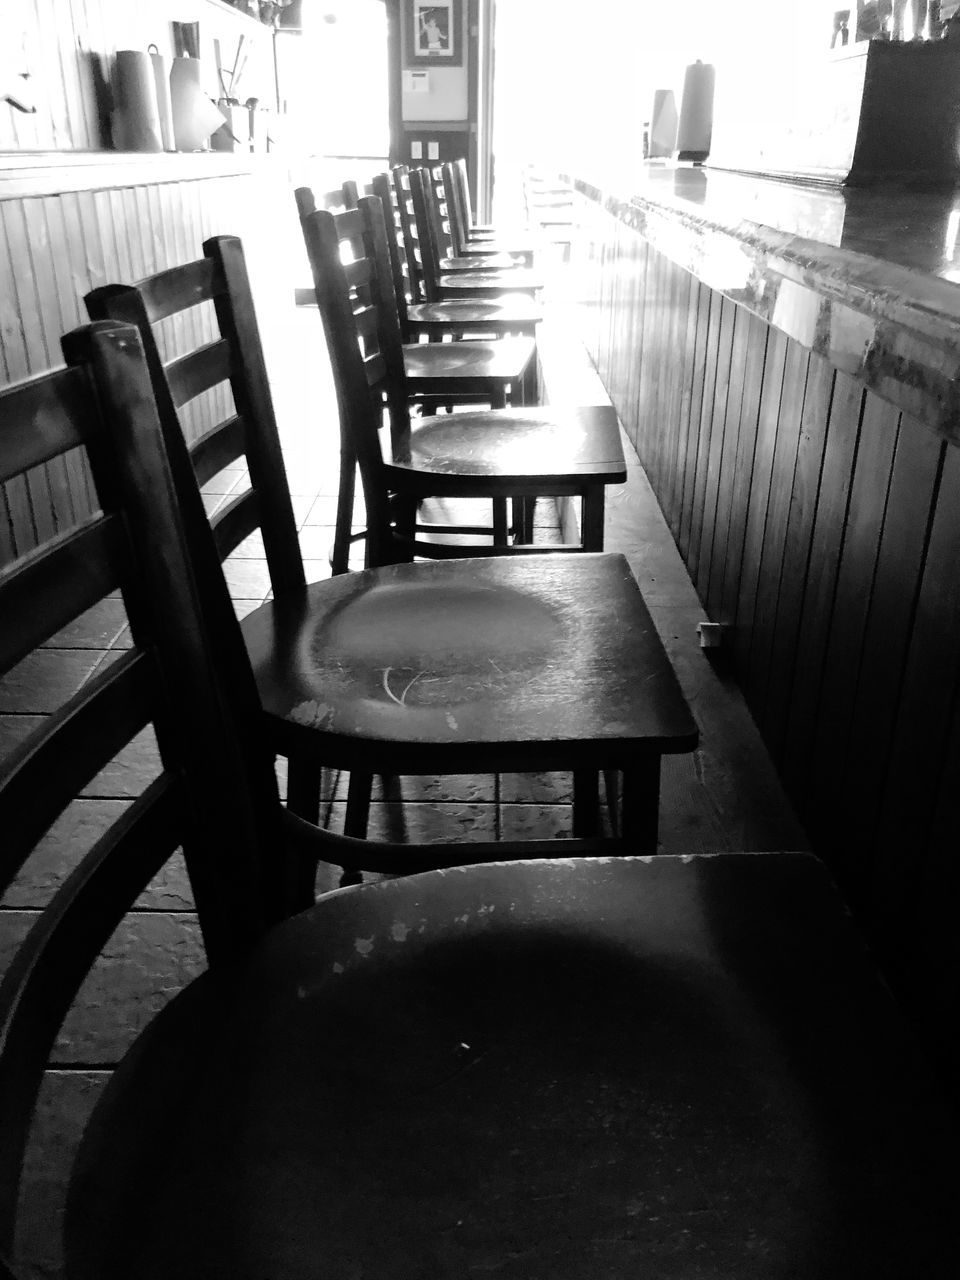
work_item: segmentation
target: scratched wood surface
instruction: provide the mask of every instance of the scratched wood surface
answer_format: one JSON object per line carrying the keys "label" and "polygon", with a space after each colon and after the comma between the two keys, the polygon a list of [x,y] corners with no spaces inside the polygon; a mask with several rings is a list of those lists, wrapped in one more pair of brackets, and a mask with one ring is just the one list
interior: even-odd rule
{"label": "scratched wood surface", "polygon": [[[960,605],[948,547],[957,548],[960,463],[956,447],[938,442],[923,426],[667,259],[598,206],[586,204],[573,262],[582,337],[645,467],[708,615],[725,627],[724,649],[798,812],[871,931],[891,976],[934,1040],[947,1044],[943,1007],[960,993],[951,940],[960,903],[956,850],[960,845],[960,699]],[[944,1051],[952,1070],[959,1064],[953,1049]]]}

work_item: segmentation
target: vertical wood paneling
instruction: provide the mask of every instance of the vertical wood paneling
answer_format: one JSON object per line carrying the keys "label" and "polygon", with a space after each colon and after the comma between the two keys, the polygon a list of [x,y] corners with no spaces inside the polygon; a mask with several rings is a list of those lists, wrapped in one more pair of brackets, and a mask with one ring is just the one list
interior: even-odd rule
{"label": "vertical wood paneling", "polygon": [[902,680],[936,502],[946,443],[905,416],[898,436],[868,618],[861,655],[843,785],[847,830],[840,833],[838,860],[848,862],[848,874],[868,889],[873,874],[870,857],[883,785],[889,778],[886,767],[898,710]]}
{"label": "vertical wood paneling", "polygon": [[838,571],[829,639],[826,649],[810,771],[802,803],[802,814],[816,839],[832,842],[836,812],[844,812],[843,780],[857,684],[900,421],[899,410],[869,395],[865,406]]}
{"label": "vertical wood paneling", "polygon": [[736,324],[737,308],[729,299],[723,298],[721,302],[720,330],[716,352],[716,378],[713,397],[712,420],[704,483],[704,492],[699,537],[694,533],[691,549],[691,561],[698,566],[695,583],[701,599],[705,599],[709,580],[724,446]]}
{"label": "vertical wood paneling", "polygon": [[775,447],[771,467],[771,478],[764,525],[754,615],[750,626],[750,651],[746,663],[744,689],[756,719],[762,716],[769,673],[771,650],[781,587],[788,518],[794,482],[809,353],[795,343],[788,343],[785,362]]}
{"label": "vertical wood paneling", "polygon": [[[0,201],[0,379],[7,383],[61,364],[60,335],[87,319],[81,300],[89,288],[113,281],[129,281],[200,255],[202,242],[209,234],[230,232],[270,238],[271,195],[252,191],[257,177],[243,176],[185,182],[170,182]],[[68,527],[93,509],[94,498],[84,458],[72,455],[0,487],[0,565],[25,553],[42,538]],[[168,355],[214,336],[214,314],[209,306],[203,315],[200,308],[164,327],[160,345]],[[228,389],[218,389],[185,409],[184,418],[189,438],[233,409]],[[267,290],[268,311],[279,300]]]}
{"label": "vertical wood paneling", "polygon": [[705,376],[710,363],[709,337],[711,330],[713,306],[719,307],[719,301],[707,287],[701,284],[699,289],[689,416],[685,444],[681,442],[681,460],[682,487],[680,497],[680,511],[678,545],[685,558],[689,547],[693,499],[694,479],[696,471],[702,413],[705,400]]}
{"label": "vertical wood paneling", "polygon": [[770,654],[768,683],[760,720],[774,760],[781,763],[805,595],[807,588],[813,533],[835,377],[833,368],[817,355],[811,355],[809,360],[800,431],[785,538],[780,590]]}
{"label": "vertical wood paneling", "polygon": [[752,628],[758,590],[767,508],[769,497],[788,341],[780,331],[772,331],[768,343],[762,382],[752,474],[747,505],[742,557],[733,627],[733,649],[739,674],[746,673],[752,637]]}
{"label": "vertical wood paneling", "polygon": [[[620,293],[621,305],[642,307],[641,427],[636,446],[709,616],[726,625],[728,650],[750,707],[819,853],[828,860],[871,932],[889,973],[949,1060],[960,1066],[946,1009],[956,1007],[960,986],[955,936],[960,894],[960,451],[822,360],[694,278],[678,288],[682,272],[648,247],[644,299]],[[622,225],[617,232],[622,257],[626,252]]]}

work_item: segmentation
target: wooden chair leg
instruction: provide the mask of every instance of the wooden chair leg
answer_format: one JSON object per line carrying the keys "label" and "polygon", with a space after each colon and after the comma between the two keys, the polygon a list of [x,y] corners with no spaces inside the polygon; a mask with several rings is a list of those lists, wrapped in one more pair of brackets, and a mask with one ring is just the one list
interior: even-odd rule
{"label": "wooden chair leg", "polygon": [[605,498],[604,487],[602,484],[588,487],[583,494],[581,520],[582,526],[581,539],[583,551],[598,552],[603,550],[604,538],[604,510]]}
{"label": "wooden chair leg", "polygon": [[652,755],[623,771],[620,828],[627,851],[643,856],[656,854],[658,846],[658,822],[661,760],[659,755]]}
{"label": "wooden chair leg", "polygon": [[508,529],[507,502],[506,498],[493,498],[493,540],[495,546],[508,546]]}
{"label": "wooden chair leg", "polygon": [[576,770],[573,774],[573,837],[578,838],[585,838],[599,834],[599,774],[594,770]]}
{"label": "wooden chair leg", "polygon": [[[372,786],[372,775],[351,770],[349,779],[346,811],[344,825],[344,834],[360,839],[367,837]],[[344,871],[340,880],[341,886],[363,883],[362,874],[357,871]]]}
{"label": "wooden chair leg", "polygon": [[[287,782],[287,807],[298,816],[315,825],[319,824],[322,768],[313,761],[296,757],[288,759]],[[315,899],[315,887],[318,864],[304,859],[284,869],[282,889],[284,912],[291,915],[306,909],[312,905]]]}
{"label": "wooden chair leg", "polygon": [[331,566],[334,576],[347,572],[349,565],[356,479],[356,460],[354,451],[342,445],[340,456],[340,469],[335,532]]}

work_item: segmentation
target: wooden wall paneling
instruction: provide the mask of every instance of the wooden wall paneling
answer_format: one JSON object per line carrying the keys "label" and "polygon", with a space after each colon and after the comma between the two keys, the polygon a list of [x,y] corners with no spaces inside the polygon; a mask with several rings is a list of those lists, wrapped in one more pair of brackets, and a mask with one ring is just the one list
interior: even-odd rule
{"label": "wooden wall paneling", "polygon": [[679,532],[676,540],[681,554],[686,562],[689,545],[694,484],[702,411],[704,400],[706,371],[710,362],[708,340],[711,329],[711,317],[714,305],[719,306],[719,301],[708,287],[700,283],[697,303],[697,318],[691,386],[689,417],[687,425],[685,442],[681,440],[679,473],[681,480]]}
{"label": "wooden wall paneling", "polygon": [[784,542],[780,589],[770,650],[767,684],[759,721],[773,758],[779,763],[782,759],[784,738],[797,657],[798,638],[810,562],[811,548],[835,377],[834,369],[821,357],[811,354],[808,362],[799,437]]}
{"label": "wooden wall paneling", "polygon": [[[87,319],[82,303],[82,289],[78,287],[78,276],[83,270],[84,257],[82,236],[74,192],[61,196],[42,197],[40,203],[44,214],[57,309],[55,353],[51,352],[53,364],[61,363],[59,337]],[[75,518],[81,520],[96,510],[97,502],[84,450],[78,449],[64,455],[64,464],[69,477],[70,495]]]}
{"label": "wooden wall paneling", "polygon": [[898,435],[859,669],[842,787],[849,828],[837,843],[850,870],[865,894],[870,896],[876,824],[884,786],[898,793],[903,777],[888,774],[887,767],[927,549],[935,514],[945,449],[956,449],[904,414]]}
{"label": "wooden wall paneling", "polygon": [[[960,447],[947,447],[919,589],[889,757],[879,782],[880,798],[875,839],[876,852],[869,910],[878,935],[892,935],[902,927],[905,912],[913,929],[922,936],[944,930],[925,953],[955,951],[955,898],[945,898],[939,909],[937,885],[945,871],[956,866],[956,802],[958,770],[956,759],[951,764],[950,737],[960,694],[960,575],[957,571],[957,549],[960,544]],[[950,911],[951,920],[929,920],[929,911]],[[911,851],[924,846],[930,850],[922,863]]]}
{"label": "wooden wall paneling", "polygon": [[[24,360],[19,353],[22,348],[22,332],[16,297],[15,274],[11,260],[2,217],[0,217],[0,339],[0,371],[6,384],[23,377]],[[2,522],[0,526],[0,553],[3,563],[11,561],[37,543],[28,485],[24,476],[18,476],[0,487],[2,494]]]}
{"label": "wooden wall paneling", "polygon": [[635,412],[638,424],[635,439],[637,450],[652,485],[657,488],[660,463],[657,427],[662,411],[659,401],[660,389],[660,362],[662,358],[663,335],[662,331],[663,311],[663,257],[648,245],[644,245],[644,296],[641,314],[641,329]]}
{"label": "wooden wall paneling", "polygon": [[72,37],[69,50],[63,49],[61,55],[64,65],[64,72],[73,123],[74,136],[80,139],[75,145],[87,149],[95,149],[102,144],[99,134],[99,122],[96,106],[96,89],[91,65],[84,0],[68,0],[71,16]]}
{"label": "wooden wall paneling", "polygon": [[628,317],[630,313],[627,294],[628,249],[627,230],[621,223],[617,223],[613,241],[613,256],[611,262],[611,291],[609,295],[609,313],[607,327],[607,378],[604,383],[614,407],[621,416],[625,415],[626,407],[623,395],[627,378],[628,345],[627,340]]}
{"label": "wooden wall paneling", "polygon": [[787,352],[790,341],[781,331],[771,330],[763,373],[752,476],[748,495],[742,559],[733,629],[733,652],[738,676],[742,681],[746,677],[752,637],[752,629],[759,582],[767,508],[769,497]]}
{"label": "wooden wall paneling", "polygon": [[[57,251],[52,244],[44,201],[40,197],[23,201],[9,202],[12,208],[19,206],[21,212],[23,264],[29,263],[29,276],[23,275],[24,293],[31,293],[36,301],[35,319],[38,329],[32,373],[36,374],[62,363],[60,337],[64,326],[57,279],[54,269],[54,257]],[[76,525],[77,515],[72,492],[74,483],[65,458],[61,457],[45,465],[43,469],[49,494],[51,518],[54,528],[61,532]]]}
{"label": "wooden wall paneling", "polygon": [[[960,1055],[956,1043],[957,994],[960,989],[960,963],[956,943],[956,909],[960,894],[960,859],[957,855],[957,834],[960,822],[960,698],[953,697],[951,721],[942,750],[942,767],[922,862],[915,856],[920,840],[915,836],[899,847],[899,876],[894,877],[897,891],[885,904],[887,910],[886,927],[878,941],[895,974],[912,980],[909,995],[920,1007],[928,1032],[948,1065],[960,1070]],[[911,941],[908,947],[903,946],[904,935]],[[897,905],[900,914],[892,914]]]}
{"label": "wooden wall paneling", "polygon": [[835,376],[830,405],[827,432],[796,645],[797,657],[788,711],[784,725],[781,771],[798,811],[802,808],[814,751],[817,711],[831,627],[838,575],[866,397],[864,386],[848,375],[838,372]]}
{"label": "wooden wall paneling", "polygon": [[711,618],[729,629],[734,638],[738,604],[758,429],[770,330],[758,317],[748,313],[746,317],[746,358],[743,376],[743,392],[740,405],[739,424],[730,505],[730,518],[722,564],[722,580],[719,609]]}
{"label": "wooden wall paneling", "polygon": [[781,589],[784,554],[799,442],[810,353],[796,341],[790,341],[787,348],[777,429],[758,577],[758,582],[744,690],[758,723],[762,720],[770,666],[770,659]]}
{"label": "wooden wall paneling", "polygon": [[626,431],[635,448],[639,451],[638,442],[649,425],[644,419],[640,405],[640,381],[645,339],[644,308],[649,251],[647,243],[634,233],[630,238],[631,268],[631,293],[629,318],[629,356],[624,394],[624,411],[626,416],[621,415]]}
{"label": "wooden wall paneling", "polygon": [[717,494],[711,540],[705,547],[705,560],[708,570],[706,579],[700,586],[700,596],[708,617],[715,621],[720,620],[732,509],[732,497],[736,482],[736,471],[750,340],[753,332],[749,323],[750,313],[738,306],[735,310],[734,330],[724,416],[725,423],[717,486]]}
{"label": "wooden wall paneling", "polygon": [[83,111],[73,95],[77,85],[74,33],[65,18],[70,13],[69,4],[61,0],[33,0],[40,37],[33,55],[39,54],[40,64],[31,70],[42,93],[48,126],[51,131],[50,149],[67,150],[83,146]]}
{"label": "wooden wall paneling", "polygon": [[680,295],[680,329],[681,335],[677,377],[679,390],[674,449],[672,459],[672,477],[666,503],[666,515],[674,539],[678,541],[682,515],[683,484],[694,384],[697,344],[697,329],[702,285],[689,273],[680,269],[682,284]]}
{"label": "wooden wall paneling", "polygon": [[[704,494],[699,536],[694,523],[696,546],[691,545],[691,557],[696,553],[697,573],[694,585],[701,601],[706,602],[711,569],[715,527],[719,494],[722,478],[721,468],[728,417],[727,412],[738,307],[725,296],[721,303],[721,319],[717,350],[716,370],[710,440],[704,479]],[[731,420],[731,432],[735,431]]]}
{"label": "wooden wall paneling", "polygon": [[[810,832],[824,847],[833,848],[833,813],[845,809],[843,786],[846,754],[852,723],[857,680],[865,636],[901,416],[899,410],[867,392],[848,509],[817,714],[817,726],[807,784],[801,801]],[[844,888],[859,900],[860,886],[844,882]],[[834,870],[842,878],[843,865],[835,863]]]}
{"label": "wooden wall paneling", "polygon": [[669,524],[672,520],[672,513],[675,489],[684,346],[683,337],[687,320],[684,292],[685,284],[682,270],[672,262],[666,259],[667,281],[666,304],[668,311],[665,341],[664,387],[657,419],[652,425],[661,443],[661,481],[659,489],[660,505]]}
{"label": "wooden wall paneling", "polygon": [[[11,268],[10,299],[16,314],[17,334],[4,334],[8,368],[12,380],[18,380],[42,371],[49,366],[43,335],[39,303],[33,274],[23,204],[22,200],[8,200],[0,204]],[[31,527],[39,541],[46,540],[57,532],[50,476],[45,466],[28,471],[25,477],[32,520],[18,531],[19,552],[30,549],[20,541],[30,537]]]}
{"label": "wooden wall paneling", "polygon": [[729,363],[732,338],[732,314],[729,301],[719,293],[712,299],[707,344],[707,356],[698,443],[695,458],[688,545],[685,557],[691,578],[696,586],[699,579],[701,541],[708,469],[710,460],[716,405],[717,384],[729,376]]}

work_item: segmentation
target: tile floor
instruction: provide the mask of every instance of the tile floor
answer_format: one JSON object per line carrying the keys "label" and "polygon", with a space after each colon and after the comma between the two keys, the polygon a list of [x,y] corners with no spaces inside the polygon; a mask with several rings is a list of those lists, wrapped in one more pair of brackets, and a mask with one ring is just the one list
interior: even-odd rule
{"label": "tile floor", "polygon": [[[642,470],[628,448],[629,480],[608,495],[606,546],[626,553],[701,729],[701,747],[691,755],[665,758],[662,784],[661,849],[666,852],[782,849],[806,846],[737,689],[714,670],[698,646],[696,624],[704,616]],[[151,886],[108,948],[83,990],[60,1038],[39,1110],[25,1184],[19,1258],[25,1277],[55,1277],[61,1273],[57,1223],[67,1165],[85,1119],[112,1065],[156,1010],[204,965],[184,867],[175,860]],[[570,830],[570,778],[565,775],[402,778],[398,794],[378,795],[372,811],[372,834],[419,841],[553,835]],[[335,500],[336,430],[329,373],[315,359],[323,344],[316,314],[292,315],[282,338],[294,368],[311,371],[310,380],[290,378],[278,391],[277,406],[308,580],[326,576]],[[76,856],[146,783],[155,769],[154,745],[146,734],[101,773],[55,825],[0,910],[0,967]],[[129,643],[121,601],[108,598],[21,663],[0,685],[0,759],[36,722]],[[543,328],[540,345],[547,398],[595,403],[605,395],[580,346],[571,339],[559,306]],[[225,568],[239,615],[256,608],[270,588],[261,546],[255,536],[238,549]],[[346,781],[331,775],[325,787],[325,819],[335,826],[342,818]],[[215,509],[243,477],[225,471],[207,488],[207,507]],[[541,503],[538,520],[543,537],[559,537],[553,507]],[[332,871],[317,887],[334,883]]]}

